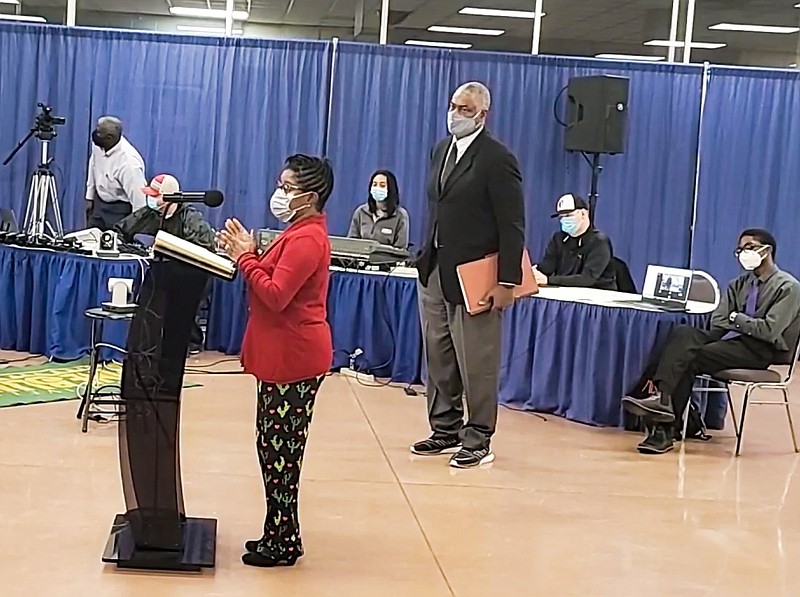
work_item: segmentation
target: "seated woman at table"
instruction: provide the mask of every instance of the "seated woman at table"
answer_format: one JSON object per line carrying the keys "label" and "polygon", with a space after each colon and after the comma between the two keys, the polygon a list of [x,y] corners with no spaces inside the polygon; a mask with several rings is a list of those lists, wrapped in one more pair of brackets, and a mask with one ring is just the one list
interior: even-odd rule
{"label": "seated woman at table", "polygon": [[241,558],[246,565],[265,567],[294,565],[303,552],[298,516],[298,494],[302,461],[317,392],[332,363],[333,354],[331,332],[327,321],[326,304],[329,281],[330,247],[324,207],[333,189],[334,175],[329,162],[323,158],[296,155],[288,158],[269,204],[273,215],[288,226],[261,255],[257,253],[255,240],[237,220],[228,220],[219,236],[219,242],[230,258],[236,261],[247,288],[249,315],[241,351],[242,366],[257,379],[256,445],[266,494],[267,513],[261,538],[245,543],[246,554]]}
{"label": "seated woman at table", "polygon": [[544,257],[535,270],[536,279],[540,286],[567,286],[617,290],[616,278],[612,261],[613,255],[609,238],[593,226],[590,218],[588,205],[582,197],[574,194],[566,194],[558,200],[556,211],[551,217],[559,219],[560,231],[554,234],[546,249]]}
{"label": "seated woman at table", "polygon": [[[726,295],[712,314],[710,330],[680,325],[671,331],[663,351],[639,383],[634,394],[621,399],[626,411],[643,418],[648,436],[637,446],[640,453],[659,454],[672,450],[674,437],[682,432],[682,418],[690,400],[696,376],[703,374],[713,375],[723,370],[736,369],[766,369],[774,363],[779,353],[796,350],[796,333],[800,318],[800,282],[791,275],[779,269],[774,260],[777,250],[775,238],[766,230],[751,229],[741,232],[735,253],[745,272],[729,284]],[[695,413],[696,427],[692,428],[693,418],[691,409],[687,436],[697,439],[707,439],[702,421]]]}
{"label": "seated woman at table", "polygon": [[137,210],[120,221],[112,229],[126,242],[133,242],[136,235],[154,236],[161,230],[210,250],[215,251],[215,234],[213,229],[205,220],[202,213],[187,203],[168,203],[163,200],[163,196],[180,192],[179,182],[173,175],[161,174],[152,179],[150,185],[141,189],[147,198],[147,205]]}
{"label": "seated woman at table", "polygon": [[399,189],[396,177],[390,170],[379,170],[373,174],[370,180],[369,194],[366,202],[357,208],[352,217],[348,237],[374,240],[384,245],[392,246],[396,248],[406,250],[409,244],[409,217],[407,211],[400,206]]}

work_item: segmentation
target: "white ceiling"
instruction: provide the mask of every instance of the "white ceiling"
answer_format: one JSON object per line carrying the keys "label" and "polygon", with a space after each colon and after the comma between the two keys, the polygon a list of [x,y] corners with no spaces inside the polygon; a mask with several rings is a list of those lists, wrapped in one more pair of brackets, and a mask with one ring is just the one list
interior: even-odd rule
{"label": "white ceiling", "polygon": [[[668,37],[672,0],[544,0],[544,9],[547,14],[543,21],[541,52],[592,56],[601,52],[664,53],[664,49],[644,47],[642,43],[651,39]],[[536,0],[391,0],[390,43],[401,43],[410,38],[471,43],[476,50],[529,52],[531,42],[532,20],[468,16],[457,13],[464,6],[533,10]],[[800,36],[709,31],[708,26],[720,22],[749,23],[800,26],[800,10],[793,7],[799,0],[698,0],[694,40],[727,43],[723,50],[694,50],[693,57],[698,61],[785,66],[797,56]],[[312,28],[323,38],[352,31],[357,9],[364,5],[364,34],[358,39],[372,41],[377,33],[381,0],[236,0],[237,9],[250,8],[250,18],[245,27],[258,24],[275,26]],[[78,0],[79,20],[91,12],[91,25],[102,23],[102,13],[114,21],[114,13],[136,15],[137,23],[169,16],[169,5],[224,8],[225,0]],[[507,31],[501,37],[486,37],[433,33],[426,30],[433,25],[498,28]],[[32,14],[59,11],[65,6],[67,0],[22,0],[25,12]],[[120,26],[118,19],[110,24]],[[8,12],[8,5],[0,5]]]}

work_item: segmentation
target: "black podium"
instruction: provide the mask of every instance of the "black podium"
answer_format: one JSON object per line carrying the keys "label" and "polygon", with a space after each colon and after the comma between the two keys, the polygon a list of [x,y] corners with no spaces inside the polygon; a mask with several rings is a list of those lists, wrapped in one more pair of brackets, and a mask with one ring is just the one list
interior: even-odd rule
{"label": "black podium", "polygon": [[125,405],[125,414],[119,425],[119,451],[122,482],[127,512],[116,515],[102,560],[123,568],[178,571],[197,571],[215,565],[217,520],[213,519],[188,518],[185,513],[181,481],[179,436],[180,416],[180,400],[191,329],[209,275],[202,270],[173,259],[157,257],[151,264],[140,291],[137,309],[131,322],[127,342],[128,355],[123,366],[121,397]]}

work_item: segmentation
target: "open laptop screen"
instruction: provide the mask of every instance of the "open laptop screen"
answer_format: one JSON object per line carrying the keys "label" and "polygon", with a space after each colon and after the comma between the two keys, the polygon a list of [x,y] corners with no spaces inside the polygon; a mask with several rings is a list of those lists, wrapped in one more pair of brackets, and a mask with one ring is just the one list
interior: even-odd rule
{"label": "open laptop screen", "polygon": [[648,268],[642,295],[645,298],[668,302],[676,302],[685,303],[688,299],[693,273],[689,270],[650,265]]}

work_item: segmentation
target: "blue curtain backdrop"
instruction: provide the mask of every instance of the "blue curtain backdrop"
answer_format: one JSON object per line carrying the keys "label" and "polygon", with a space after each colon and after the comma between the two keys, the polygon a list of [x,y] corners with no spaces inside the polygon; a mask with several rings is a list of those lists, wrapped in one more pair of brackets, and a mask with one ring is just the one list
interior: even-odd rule
{"label": "blue curtain backdrop", "polygon": [[[7,154],[32,126],[38,100],[54,105],[54,113],[68,118],[53,146],[66,229],[83,227],[83,201],[91,130],[97,117],[107,113],[121,117],[126,126],[126,135],[143,155],[148,178],[165,171],[177,176],[185,190],[223,189],[227,198],[223,208],[209,212],[209,220],[217,226],[228,215],[235,214],[252,228],[274,225],[267,203],[284,158],[292,152],[322,153],[328,100],[330,43],[228,39],[7,24],[0,26],[0,149]],[[27,196],[28,176],[38,161],[38,149],[32,141],[9,167],[0,169],[1,206],[9,204],[21,218]]]}
{"label": "blue curtain backdrop", "polygon": [[740,230],[751,227],[765,227],[774,233],[779,244],[778,260],[782,267],[796,275],[800,273],[800,235],[797,230],[800,219],[800,100],[800,75],[795,71],[768,71],[752,69],[711,67],[702,131],[699,194],[693,260],[694,267],[707,270],[723,284],[741,271],[732,253]]}
{"label": "blue curtain backdrop", "polygon": [[337,174],[336,190],[328,208],[332,234],[346,234],[355,207],[367,200],[371,174],[378,169],[388,169],[397,174],[402,204],[410,211],[411,241],[418,246],[423,232],[425,208],[424,184],[430,151],[437,140],[446,133],[446,111],[452,88],[452,51],[343,43],[338,46],[333,82],[333,101],[328,140],[328,153],[335,165]]}
{"label": "blue curtain backdrop", "polygon": [[588,195],[590,172],[582,157],[563,150],[563,128],[554,120],[553,102],[570,77],[607,74],[631,77],[631,88],[628,148],[625,155],[604,157],[605,170],[601,178],[598,224],[613,237],[616,253],[629,260],[637,280],[641,281],[647,264],[687,265],[700,104],[701,68],[673,65],[605,63],[601,61],[344,44],[339,46],[333,83],[333,107],[329,138],[329,153],[340,167],[335,204],[330,207],[332,232],[344,234],[353,209],[366,198],[370,174],[377,168],[390,168],[398,175],[403,202],[411,214],[411,239],[419,245],[425,204],[424,183],[430,148],[446,134],[445,116],[450,95],[458,84],[471,80],[484,81],[494,93],[489,125],[494,134],[511,147],[519,158],[525,181],[528,224],[527,243],[534,256],[539,256],[556,225],[548,219],[559,194],[574,190]]}
{"label": "blue curtain backdrop", "polygon": [[[592,171],[581,155],[564,152],[564,130],[554,117],[554,100],[570,78],[605,74],[630,78],[630,87],[627,147],[625,155],[603,156],[604,170],[600,178],[597,225],[612,238],[616,254],[628,262],[639,288],[648,263],[687,266],[700,105],[701,68],[678,65],[632,64],[561,58],[455,52],[454,85],[471,80],[483,81],[494,92],[489,128],[517,154],[522,169],[525,183],[528,246],[534,259],[539,259],[557,224],[549,219],[559,195],[572,191],[588,196]],[[566,97],[560,101],[561,119],[565,119]]]}
{"label": "blue curtain backdrop", "polygon": [[[536,259],[556,225],[548,219],[556,196],[568,190],[588,191],[590,171],[580,156],[563,152],[563,131],[552,115],[553,100],[570,77],[608,73],[632,79],[627,154],[605,157],[597,223],[613,237],[617,254],[628,260],[639,282],[648,262],[678,265],[688,262],[702,70],[695,66],[644,64],[339,43],[334,70],[331,43],[211,38],[0,23],[0,153],[7,154],[32,126],[38,100],[49,103],[68,120],[53,145],[66,228],[81,228],[89,133],[96,118],[105,113],[118,114],[127,124],[126,134],[145,157],[148,176],[171,171],[188,191],[220,186],[227,194],[226,204],[208,215],[215,225],[234,213],[250,227],[275,226],[266,205],[283,158],[292,152],[327,153],[333,159],[338,181],[329,208],[331,233],[344,234],[353,209],[366,198],[369,174],[377,168],[392,168],[399,177],[403,202],[411,214],[411,240],[419,245],[425,201],[423,185],[431,146],[445,134],[445,111],[449,96],[457,84],[474,78],[486,82],[495,93],[489,128],[518,154],[526,184],[529,248]],[[714,67],[711,72],[700,151],[702,162],[692,265],[711,271],[722,283],[738,271],[730,250],[741,227],[756,225],[772,228],[779,237],[783,266],[793,272],[800,241],[793,228],[800,209],[793,196],[800,183],[800,93],[797,73]],[[28,176],[39,159],[38,147],[32,142],[9,167],[0,168],[0,207],[12,207],[21,219],[28,191]]]}

